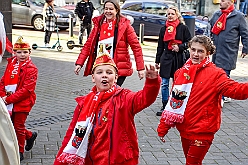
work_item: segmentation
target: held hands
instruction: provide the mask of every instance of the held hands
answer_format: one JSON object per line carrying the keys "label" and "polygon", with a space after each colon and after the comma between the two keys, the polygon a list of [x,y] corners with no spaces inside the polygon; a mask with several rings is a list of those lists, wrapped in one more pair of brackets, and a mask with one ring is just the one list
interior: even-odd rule
{"label": "held hands", "polygon": [[145,64],[146,72],[146,78],[152,79],[156,79],[158,76],[158,71],[154,68],[156,67],[150,64],[146,65]]}
{"label": "held hands", "polygon": [[81,71],[81,66],[80,65],[76,65],[74,71],[75,74],[78,75],[79,75],[80,69]]}
{"label": "held hands", "polygon": [[241,56],[243,59],[247,54],[246,53],[242,53]]}

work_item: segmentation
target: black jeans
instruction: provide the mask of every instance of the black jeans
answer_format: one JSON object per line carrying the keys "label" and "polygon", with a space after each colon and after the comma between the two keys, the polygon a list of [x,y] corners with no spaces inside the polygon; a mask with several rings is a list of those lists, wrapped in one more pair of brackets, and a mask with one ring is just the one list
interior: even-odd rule
{"label": "black jeans", "polygon": [[82,44],[83,38],[83,36],[86,29],[87,31],[87,38],[88,38],[92,28],[92,24],[83,24],[83,21],[80,22],[80,27],[79,40],[79,44]]}
{"label": "black jeans", "polygon": [[44,40],[45,44],[49,44],[52,32],[53,31],[47,31],[46,29],[45,34],[45,39]]}

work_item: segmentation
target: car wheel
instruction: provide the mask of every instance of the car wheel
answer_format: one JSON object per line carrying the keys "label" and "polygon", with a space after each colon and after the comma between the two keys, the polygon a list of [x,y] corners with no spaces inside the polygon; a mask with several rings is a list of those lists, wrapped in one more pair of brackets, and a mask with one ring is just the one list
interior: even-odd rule
{"label": "car wheel", "polygon": [[43,22],[43,17],[40,15],[38,15],[34,17],[32,23],[33,26],[35,30],[41,30],[39,31],[43,30],[44,27]]}
{"label": "car wheel", "polygon": [[71,40],[67,42],[67,46],[69,49],[73,49],[74,48],[73,44],[74,46],[75,42]]}
{"label": "car wheel", "polygon": [[35,51],[38,47],[38,45],[37,44],[33,44],[32,47]]}
{"label": "car wheel", "polygon": [[63,49],[63,47],[62,46],[58,46],[57,49],[60,53]]}

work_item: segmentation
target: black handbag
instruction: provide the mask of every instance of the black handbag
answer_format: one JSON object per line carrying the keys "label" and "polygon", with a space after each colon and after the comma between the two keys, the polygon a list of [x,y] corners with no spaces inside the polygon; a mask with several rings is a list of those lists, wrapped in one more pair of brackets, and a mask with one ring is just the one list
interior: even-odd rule
{"label": "black handbag", "polygon": [[186,62],[190,57],[190,53],[189,49],[185,49],[182,54],[183,58],[183,63],[187,63]]}

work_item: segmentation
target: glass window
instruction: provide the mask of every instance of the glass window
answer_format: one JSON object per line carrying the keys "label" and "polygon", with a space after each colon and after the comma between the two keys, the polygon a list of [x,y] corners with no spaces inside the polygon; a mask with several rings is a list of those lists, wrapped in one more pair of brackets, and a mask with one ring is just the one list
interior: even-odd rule
{"label": "glass window", "polygon": [[129,10],[133,11],[142,12],[142,5],[140,2],[139,4],[135,4],[130,6],[126,8],[125,9],[125,10]]}
{"label": "glass window", "polygon": [[167,8],[168,8],[165,4],[155,3],[144,3],[144,10],[146,13],[153,14],[162,15],[166,15]]}
{"label": "glass window", "polygon": [[26,0],[12,0],[13,5],[14,4],[18,4],[25,1]]}

